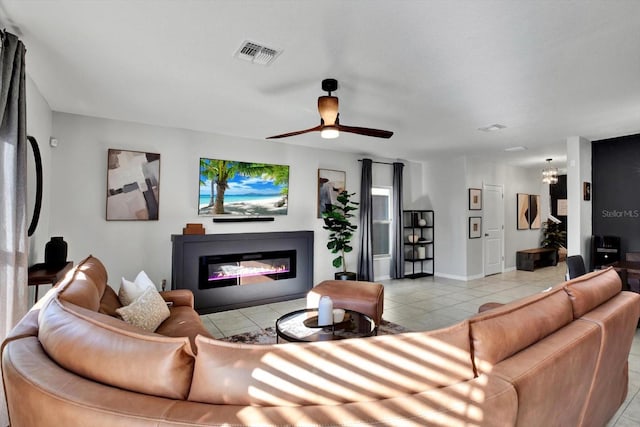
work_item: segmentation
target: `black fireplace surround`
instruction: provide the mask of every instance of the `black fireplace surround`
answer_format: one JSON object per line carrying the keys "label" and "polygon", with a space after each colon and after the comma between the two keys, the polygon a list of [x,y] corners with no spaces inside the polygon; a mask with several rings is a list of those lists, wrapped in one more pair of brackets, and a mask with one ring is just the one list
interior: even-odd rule
{"label": "black fireplace surround", "polygon": [[194,293],[195,309],[201,314],[221,311],[304,297],[313,285],[313,231],[308,231],[285,232],[191,235],[172,235],[173,250],[172,257],[172,289],[187,288]]}

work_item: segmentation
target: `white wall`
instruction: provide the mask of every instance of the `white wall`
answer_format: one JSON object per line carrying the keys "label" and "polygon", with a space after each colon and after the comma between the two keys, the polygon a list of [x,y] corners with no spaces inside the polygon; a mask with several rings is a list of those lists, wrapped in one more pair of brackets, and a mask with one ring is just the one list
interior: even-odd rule
{"label": "white wall", "polygon": [[567,233],[567,255],[582,255],[586,265],[590,266],[590,246],[592,231],[592,201],[583,201],[583,182],[592,182],[592,159],[591,142],[583,137],[575,136],[567,138],[567,188],[568,210]]}
{"label": "white wall", "polygon": [[[49,226],[51,191],[51,180],[46,178],[51,171],[51,149],[48,142],[52,131],[52,112],[48,104],[31,78],[27,75],[26,82],[27,135],[34,137],[37,141],[41,155],[43,170],[43,196],[39,220],[35,232],[29,239],[29,255],[28,260],[29,266],[43,261],[45,244],[50,239]],[[28,227],[32,218],[35,204],[36,184],[35,164],[32,149],[28,147],[27,203]],[[43,296],[51,286],[44,285],[39,287],[39,296]],[[29,287],[29,302],[34,300],[35,287]]]}
{"label": "white wall", "polygon": [[[37,141],[41,155],[43,167],[43,175],[47,175],[51,168],[51,148],[48,141],[52,131],[52,112],[47,102],[42,96],[34,82],[27,76],[26,80],[27,108],[27,134],[34,137]],[[36,231],[29,241],[29,265],[37,262],[43,258],[45,244],[49,239],[49,222],[51,191],[51,181],[43,178],[43,197],[40,217]],[[36,179],[34,157],[29,146],[28,151],[28,187],[27,202],[28,222],[32,218],[35,201],[36,185]]]}
{"label": "white wall", "polygon": [[435,275],[463,280],[467,277],[466,264],[466,217],[467,198],[466,193],[466,163],[463,157],[443,158],[423,163],[423,192],[413,192],[411,201],[406,204],[405,209],[434,209],[434,243]]}
{"label": "white wall", "polygon": [[[323,168],[347,171],[347,190],[359,196],[361,167],[356,154],[308,148],[270,141],[258,141],[172,128],[167,128],[59,113],[53,113],[53,133],[60,143],[53,151],[51,234],[64,236],[69,245],[69,258],[77,262],[91,253],[103,260],[109,272],[111,286],[118,288],[121,276],[132,278],[143,268],[158,283],[165,278],[170,285],[171,269],[171,234],[181,234],[186,223],[203,223],[208,234],[308,230],[315,231],[314,264],[314,282],[333,278],[332,256],[326,248],[327,231],[322,229],[322,220],[317,218],[317,168]],[[246,223],[213,223],[211,217],[197,216],[198,182],[199,157],[220,158],[245,161],[256,161],[290,165],[289,215],[276,218],[274,222]],[[108,148],[114,148],[161,153],[160,190],[160,212],[158,221],[105,221],[105,204],[107,152]],[[354,241],[356,249],[348,257],[347,263],[349,271],[357,271],[357,235]]]}

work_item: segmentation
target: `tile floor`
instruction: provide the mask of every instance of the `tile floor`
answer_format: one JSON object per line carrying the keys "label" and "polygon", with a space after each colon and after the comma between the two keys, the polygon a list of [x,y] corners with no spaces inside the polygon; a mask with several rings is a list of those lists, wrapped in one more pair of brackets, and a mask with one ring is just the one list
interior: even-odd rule
{"label": "tile floor", "polygon": [[[477,312],[477,308],[482,304],[489,301],[506,302],[538,292],[563,281],[566,267],[563,262],[556,267],[548,267],[531,272],[521,271],[512,271],[468,282],[434,277],[384,281],[385,288],[384,319],[394,322],[416,331],[435,329],[449,325],[464,319]],[[200,316],[211,333],[218,338],[259,329],[274,325],[277,318],[291,311],[305,307],[305,299],[287,301]],[[618,412],[609,423],[609,427],[640,426],[640,329],[638,329],[634,340],[629,359],[629,392],[626,400]]]}

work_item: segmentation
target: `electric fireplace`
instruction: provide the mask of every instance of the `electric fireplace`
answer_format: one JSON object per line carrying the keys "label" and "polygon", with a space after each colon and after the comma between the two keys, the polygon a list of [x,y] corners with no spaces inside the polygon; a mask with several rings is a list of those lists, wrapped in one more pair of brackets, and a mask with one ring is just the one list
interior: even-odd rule
{"label": "electric fireplace", "polygon": [[312,231],[277,232],[189,235],[172,235],[172,289],[188,289],[193,292],[195,309],[202,314],[300,298],[304,298],[313,286],[313,256],[314,240]]}
{"label": "electric fireplace", "polygon": [[228,286],[249,285],[272,282],[296,277],[296,250],[287,250],[285,251],[275,251],[231,254],[200,256],[199,261],[199,289],[207,289]]}

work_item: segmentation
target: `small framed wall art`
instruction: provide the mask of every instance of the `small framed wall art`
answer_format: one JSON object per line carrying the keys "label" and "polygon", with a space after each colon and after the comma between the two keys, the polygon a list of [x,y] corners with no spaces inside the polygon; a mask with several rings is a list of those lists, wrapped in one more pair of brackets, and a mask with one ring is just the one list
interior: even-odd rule
{"label": "small framed wall art", "polygon": [[469,201],[469,210],[482,210],[482,191],[481,189],[473,188],[469,188],[469,195],[468,193]]}
{"label": "small framed wall art", "polygon": [[482,229],[482,218],[480,217],[469,217],[469,239],[476,239],[481,237]]}
{"label": "small framed wall art", "polygon": [[108,149],[106,217],[107,220],[158,220],[159,215],[160,169],[160,154],[126,150]]}
{"label": "small framed wall art", "polygon": [[529,203],[530,199],[528,194],[517,193],[517,230],[524,230],[529,229]]}
{"label": "small framed wall art", "polygon": [[591,183],[589,182],[583,182],[583,200],[586,201],[590,201],[591,199]]}
{"label": "small framed wall art", "polygon": [[318,210],[317,217],[322,219],[322,214],[327,211],[327,207],[336,203],[339,194],[346,189],[346,172],[326,169],[318,169]]}
{"label": "small framed wall art", "polygon": [[529,215],[528,213],[530,229],[541,229],[540,200],[540,195],[530,195],[529,198]]}

